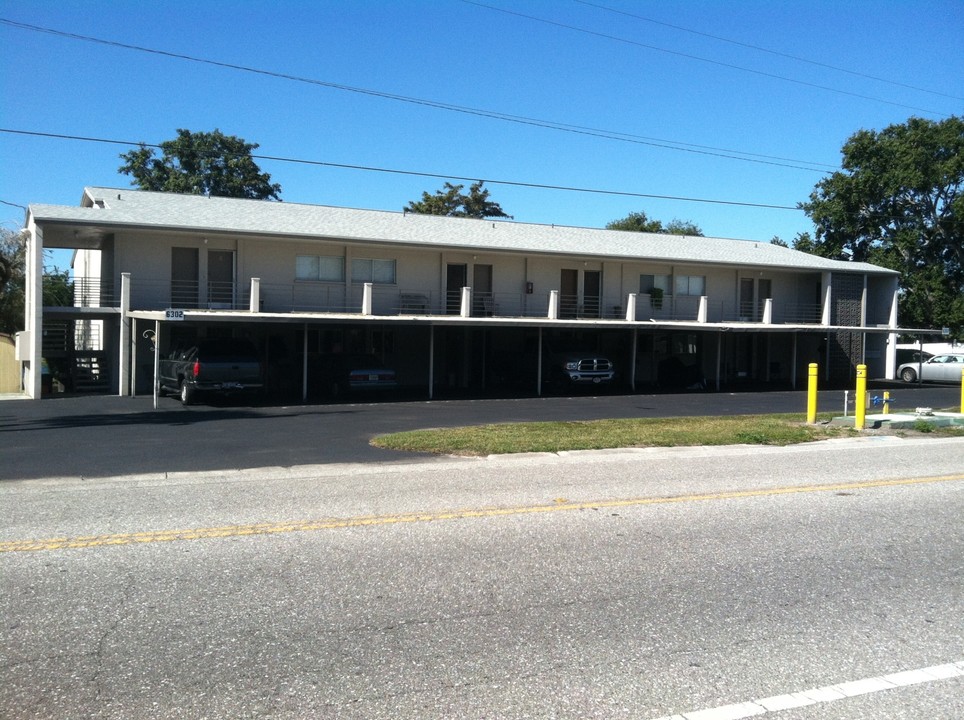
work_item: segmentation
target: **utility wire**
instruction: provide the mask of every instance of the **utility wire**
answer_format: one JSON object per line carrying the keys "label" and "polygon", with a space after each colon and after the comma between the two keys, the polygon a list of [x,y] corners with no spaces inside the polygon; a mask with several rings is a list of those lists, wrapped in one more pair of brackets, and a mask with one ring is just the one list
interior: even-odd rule
{"label": "utility wire", "polygon": [[346,85],[278,72],[113,41],[22,23],[0,17],[0,23],[16,28],[145,53],[318,86],[443,110],[588,136],[716,157],[814,172],[824,172],[840,169],[834,165],[685,143],[551,121],[447,103]]}
{"label": "utility wire", "polygon": [[869,100],[941,117],[949,117],[945,113],[887,100],[792,78],[678,51],[671,50],[621,37],[591,30],[568,24],[497,7],[473,0],[462,0],[464,3],[509,15],[601,38],[693,60],[796,84],[865,100]]}
{"label": "utility wire", "polygon": [[880,82],[903,88],[956,100],[964,100],[964,97],[954,95],[908,84],[798,56],[720,36],[673,24],[610,7],[585,0],[572,0],[574,2],[615,14],[621,15],[654,24],[746,48],[850,75]]}
{"label": "utility wire", "polygon": [[[250,157],[259,160],[352,170],[471,182],[479,181],[495,185],[627,197],[669,200],[764,209],[799,210],[797,206],[791,206],[678,196],[673,196],[591,188],[578,187],[463,176],[448,174],[386,168],[256,154],[251,154]],[[139,142],[2,128],[1,133],[66,140],[90,142],[128,146],[138,146],[161,149],[161,145]]]}

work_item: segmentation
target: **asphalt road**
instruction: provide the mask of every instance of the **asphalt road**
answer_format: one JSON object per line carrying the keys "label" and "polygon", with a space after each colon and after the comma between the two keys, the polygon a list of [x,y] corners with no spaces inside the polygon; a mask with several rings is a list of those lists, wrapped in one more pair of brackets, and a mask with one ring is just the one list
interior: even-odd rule
{"label": "asphalt road", "polygon": [[1,483],[0,709],[9,720],[33,718],[593,718],[717,720],[751,716],[787,720],[957,720],[964,715],[964,439],[879,437],[777,448],[649,449],[493,458],[319,465],[309,468],[193,473],[167,477],[26,480]]}
{"label": "asphalt road", "polygon": [[[291,406],[253,407],[235,404],[183,406],[174,398],[162,398],[156,411],[151,397],[124,398],[113,396],[51,398],[36,402],[13,400],[0,402],[0,480],[66,476],[92,478],[134,474],[203,471],[239,468],[280,467],[345,462],[408,461],[420,458],[371,447],[368,442],[374,435],[408,429],[468,425],[504,421],[579,420],[618,417],[655,417],[806,412],[806,391],[784,392],[586,396],[534,399],[297,405]],[[950,386],[904,386],[898,383],[890,387],[899,407],[959,408],[961,389]],[[843,414],[843,391],[820,392],[819,410]]]}

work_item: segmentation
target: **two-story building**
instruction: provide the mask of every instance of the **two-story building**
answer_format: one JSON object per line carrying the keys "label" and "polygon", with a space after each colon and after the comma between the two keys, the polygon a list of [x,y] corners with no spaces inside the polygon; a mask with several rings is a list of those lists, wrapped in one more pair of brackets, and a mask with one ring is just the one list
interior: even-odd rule
{"label": "two-story building", "polygon": [[[271,391],[307,398],[323,381],[308,372],[313,356],[366,351],[396,370],[398,382],[428,398],[456,394],[541,394],[553,378],[553,359],[576,348],[613,361],[618,389],[640,391],[698,377],[710,390],[768,384],[790,388],[805,384],[808,363],[819,362],[822,383],[849,384],[857,364],[866,363],[870,377],[894,377],[898,273],[869,264],[828,260],[769,243],[458,218],[287,203],[87,187],[79,206],[31,205],[27,212],[28,246],[26,329],[17,342],[28,396],[40,397],[45,364],[69,390],[97,389],[123,394],[152,392],[156,352],[204,336],[250,337],[262,354]],[[75,249],[73,306],[43,307],[42,284],[44,248]]]}

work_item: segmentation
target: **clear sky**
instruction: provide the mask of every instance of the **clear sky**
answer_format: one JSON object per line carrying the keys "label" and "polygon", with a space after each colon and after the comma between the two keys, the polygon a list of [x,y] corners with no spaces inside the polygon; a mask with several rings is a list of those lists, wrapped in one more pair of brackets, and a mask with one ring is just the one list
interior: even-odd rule
{"label": "clear sky", "polygon": [[[799,210],[743,206],[735,203],[796,207],[824,174],[839,165],[841,145],[859,128],[878,130],[916,115],[931,119],[964,114],[964,4],[961,0],[651,1],[615,0],[359,0],[276,2],[233,1],[0,0],[1,103],[0,113],[0,220],[6,228],[21,228],[28,203],[78,204],[84,185],[129,188],[130,178],[117,172],[122,145],[9,133],[13,131],[152,143],[174,138],[177,128],[223,131],[260,145],[257,154],[294,160],[438,175],[430,177],[275,160],[257,160],[281,187],[283,201],[393,210],[440,188],[447,177],[486,180],[493,199],[518,221],[598,227],[639,210],[666,223],[675,218],[696,222],[706,235],[766,241],[776,235],[788,240],[813,226]],[[575,188],[631,194],[588,193],[514,185],[502,182]],[[639,195],[725,201],[711,203]]]}

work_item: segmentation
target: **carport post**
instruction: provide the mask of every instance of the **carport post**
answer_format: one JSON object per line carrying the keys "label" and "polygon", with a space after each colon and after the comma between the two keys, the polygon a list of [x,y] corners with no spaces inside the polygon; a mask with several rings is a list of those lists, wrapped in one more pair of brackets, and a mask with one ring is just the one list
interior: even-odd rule
{"label": "carport post", "polygon": [[119,340],[120,352],[118,374],[118,396],[129,395],[130,381],[131,339],[130,296],[130,273],[124,271],[121,275],[120,316],[120,336]]}
{"label": "carport post", "polygon": [[303,329],[303,356],[302,379],[302,402],[307,402],[308,389],[307,385],[308,381],[308,324],[304,322]]}
{"label": "carport post", "polygon": [[429,352],[429,362],[428,393],[428,398],[429,400],[433,399],[434,381],[434,325],[430,325]]}
{"label": "carport post", "polygon": [[156,319],[155,324],[154,362],[153,393],[153,407],[156,411],[158,407],[159,383],[159,360],[161,349],[161,321]]}
{"label": "carport post", "polygon": [[130,395],[132,397],[136,396],[137,355],[137,322],[136,318],[131,318],[131,333],[130,337],[131,351]]}
{"label": "carport post", "polygon": [[718,393],[721,387],[721,374],[722,352],[722,346],[723,332],[719,331],[717,335],[716,367],[715,368],[715,388]]}
{"label": "carport post", "polygon": [[538,329],[538,341],[537,364],[537,395],[542,396],[542,368],[543,364],[542,360],[543,348],[543,330],[541,326]]}
{"label": "carport post", "polygon": [[[633,326],[632,333],[631,359],[630,368],[630,386],[632,391],[635,392],[636,388],[636,370],[637,348],[638,339],[637,336],[637,329]],[[630,294],[634,307],[635,305],[635,298],[633,294]]]}

